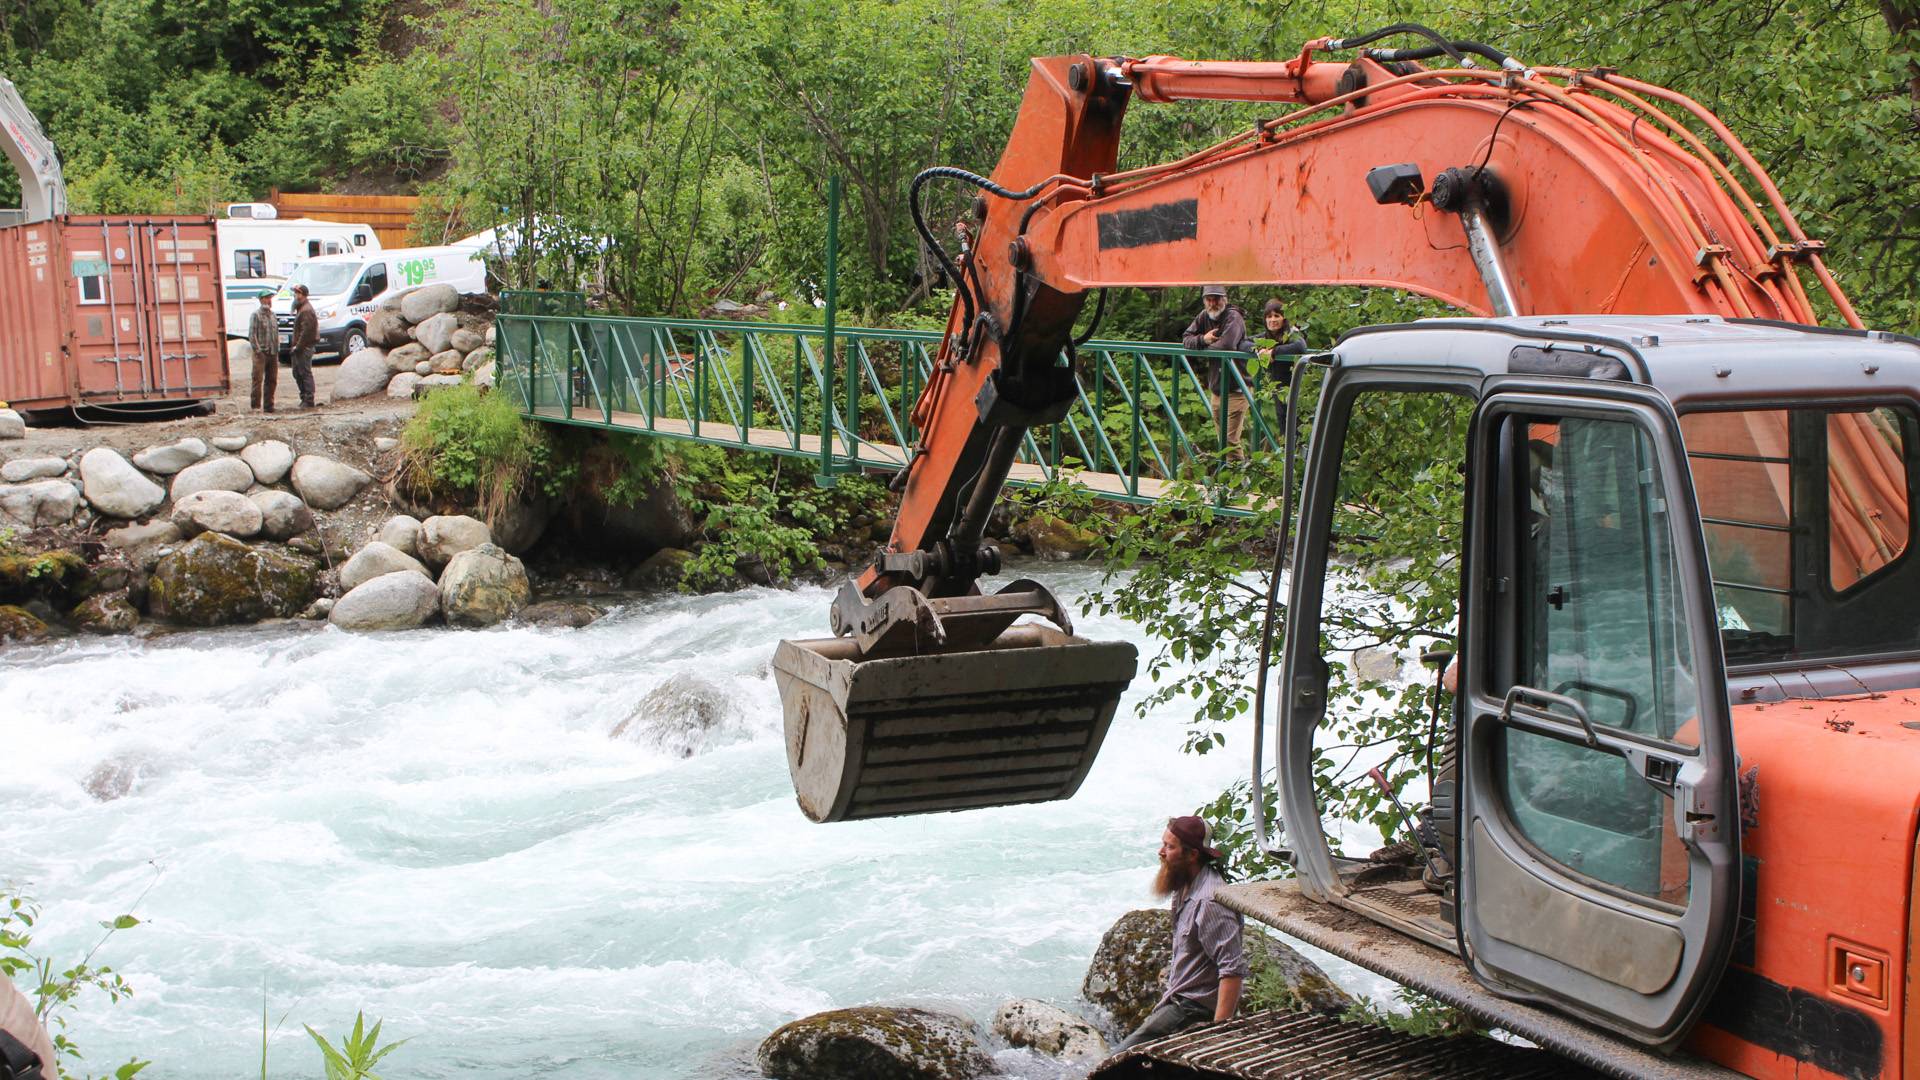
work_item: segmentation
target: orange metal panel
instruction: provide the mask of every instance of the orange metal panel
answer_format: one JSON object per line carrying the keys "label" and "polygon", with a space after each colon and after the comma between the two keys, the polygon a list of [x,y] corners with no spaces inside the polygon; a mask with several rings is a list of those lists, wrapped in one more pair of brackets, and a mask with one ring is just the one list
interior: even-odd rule
{"label": "orange metal panel", "polygon": [[220,280],[212,219],[205,217],[75,216],[0,230],[0,399],[29,410],[101,405],[188,401],[223,395],[228,390]]}

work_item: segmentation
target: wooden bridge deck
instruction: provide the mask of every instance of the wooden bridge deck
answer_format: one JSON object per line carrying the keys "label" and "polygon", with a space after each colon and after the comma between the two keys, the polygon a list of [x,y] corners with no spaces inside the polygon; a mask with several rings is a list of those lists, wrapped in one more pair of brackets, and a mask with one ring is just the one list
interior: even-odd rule
{"label": "wooden bridge deck", "polygon": [[[738,426],[719,421],[704,421],[698,436],[689,421],[661,416],[650,421],[643,413],[614,411],[610,420],[599,408],[577,408],[571,422],[559,405],[534,408],[530,415],[548,419],[633,432],[745,446],[784,453],[819,456],[822,439],[816,434],[800,434],[797,448],[794,437],[782,430],[749,428],[743,444]],[[1126,476],[1088,471],[1075,474],[1078,483],[1099,493],[1115,497],[1159,500],[1170,485],[1162,479],[1139,478],[1136,491]],[[865,468],[897,470],[904,467],[910,454],[905,448],[889,443],[860,441],[858,464]],[[1047,480],[1045,468],[1039,465],[1015,462],[1009,474],[1011,483],[1040,484]],[[853,449],[842,436],[834,450],[836,461],[853,460]]]}

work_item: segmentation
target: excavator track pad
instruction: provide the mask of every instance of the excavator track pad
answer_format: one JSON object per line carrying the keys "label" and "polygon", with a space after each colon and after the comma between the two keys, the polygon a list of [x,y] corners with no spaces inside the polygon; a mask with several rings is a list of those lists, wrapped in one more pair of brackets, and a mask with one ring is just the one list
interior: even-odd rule
{"label": "excavator track pad", "polygon": [[1403,1034],[1373,1024],[1348,1022],[1315,1013],[1274,1010],[1209,1025],[1143,1045],[1108,1060],[1090,1074],[1088,1080],[1382,1080],[1582,1080],[1601,1076],[1551,1053],[1476,1036],[1442,1037]]}
{"label": "excavator track pad", "polygon": [[[969,597],[948,601],[892,597],[891,606],[912,613],[913,633],[888,633],[874,625],[868,652],[855,637],[782,641],[774,658],[775,679],[782,698],[789,768],[802,811],[818,823],[1060,800],[1074,795],[1093,763],[1118,704],[1137,667],[1137,649],[1128,642],[1091,642],[1064,629],[1033,623],[1011,625],[1018,614],[1044,614],[1063,624],[1067,617],[1042,586],[1019,581],[992,597]],[[979,633],[984,619],[1005,620],[988,635]]]}

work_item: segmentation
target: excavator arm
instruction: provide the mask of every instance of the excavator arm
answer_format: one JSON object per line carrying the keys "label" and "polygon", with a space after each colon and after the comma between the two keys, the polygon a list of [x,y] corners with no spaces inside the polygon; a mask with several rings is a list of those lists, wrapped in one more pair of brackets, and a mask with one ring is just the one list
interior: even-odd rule
{"label": "excavator arm", "polygon": [[[1036,58],[1008,147],[990,176],[936,167],[914,180],[915,223],[957,283],[955,304],[932,376],[912,415],[923,436],[906,471],[897,525],[879,562],[842,588],[831,611],[835,640],[783,643],[776,665],[787,710],[790,763],[803,808],[818,821],[1065,797],[1078,787],[1136,662],[1130,646],[1100,646],[1075,638],[1059,602],[1032,581],[981,596],[977,581],[998,568],[984,529],[1026,430],[1061,419],[1079,392],[1069,347],[1088,292],[1101,288],[1255,284],[1368,285],[1410,290],[1476,314],[1691,313],[1818,322],[1803,272],[1847,323],[1859,320],[1762,168],[1713,115],[1682,95],[1603,70],[1533,69],[1492,48],[1399,26],[1357,40],[1315,40],[1286,62],[1194,62],[1166,56]],[[1300,106],[1178,161],[1118,172],[1121,121],[1135,100],[1235,100]],[[973,242],[957,263],[940,249],[921,212],[921,190],[934,181],[976,188]],[[1365,49],[1351,62],[1316,59],[1411,29],[1433,40],[1410,50]],[[1012,625],[1023,613],[1045,616],[1061,627],[1059,642]],[[1497,66],[1426,69],[1419,61],[1471,53]],[[916,723],[874,726],[911,713]]]}
{"label": "excavator arm", "polygon": [[18,173],[22,194],[22,206],[17,220],[9,220],[9,211],[0,210],[0,224],[36,222],[66,213],[66,190],[62,169],[53,145],[10,81],[0,77],[0,149]]}

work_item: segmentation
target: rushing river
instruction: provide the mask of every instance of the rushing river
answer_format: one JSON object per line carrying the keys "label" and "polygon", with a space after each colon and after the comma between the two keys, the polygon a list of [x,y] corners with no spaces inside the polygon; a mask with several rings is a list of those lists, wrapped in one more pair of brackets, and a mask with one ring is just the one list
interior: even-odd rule
{"label": "rushing river", "polygon": [[[521,628],[357,636],[304,625],[67,642],[0,653],[0,878],[47,904],[35,949],[70,962],[99,939],[98,921],[134,908],[144,924],[114,937],[95,959],[124,973],[136,996],[114,1007],[90,995],[70,1031],[98,1072],[134,1054],[155,1061],[142,1077],[257,1077],[265,1006],[272,1077],[318,1076],[320,1059],[300,1023],[338,1037],[360,1008],[412,1041],[382,1064],[388,1077],[729,1078],[756,1076],[752,1049],[776,1025],[810,1012],[865,1003],[930,1003],[986,1021],[1004,999],[1036,996],[1070,1004],[1101,934],[1121,912],[1151,903],[1147,887],[1163,819],[1206,801],[1246,769],[1244,728],[1223,753],[1182,755],[1183,702],[1141,718],[1133,706],[1151,684],[1137,680],[1082,791],[1069,802],[824,827],[804,820],[788,786],[770,658],[777,638],[820,635],[830,594],[804,589],[636,600],[582,631]],[[705,680],[743,720],[737,739],[687,759],[608,735],[652,690],[674,675]],[[1137,626],[1086,616],[1080,632],[1155,649]],[[1037,1055],[1002,1049],[998,1063],[1013,1077],[1063,1075]],[[1040,571],[1069,602],[1096,585],[1096,573]]]}

